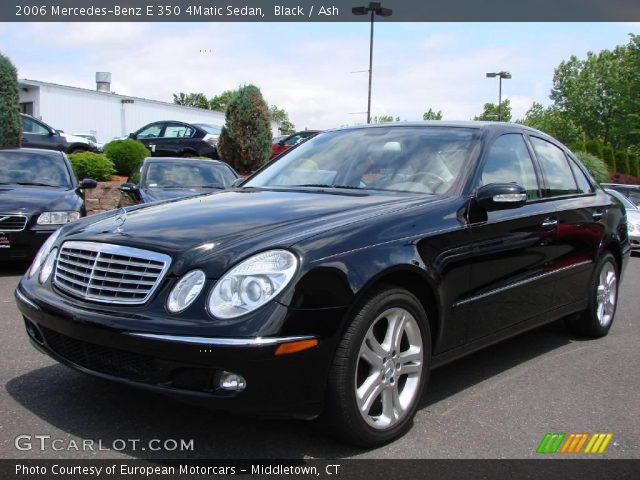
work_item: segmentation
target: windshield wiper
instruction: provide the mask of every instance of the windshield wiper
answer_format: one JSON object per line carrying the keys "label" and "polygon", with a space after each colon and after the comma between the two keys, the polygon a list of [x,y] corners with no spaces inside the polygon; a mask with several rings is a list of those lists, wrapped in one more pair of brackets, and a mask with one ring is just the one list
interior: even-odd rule
{"label": "windshield wiper", "polygon": [[329,184],[302,184],[300,185],[292,185],[292,187],[312,187],[325,188],[348,189],[359,190],[362,188],[361,187],[349,185]]}
{"label": "windshield wiper", "polygon": [[60,187],[60,185],[54,185],[42,183],[32,182],[0,182],[1,185],[21,185],[26,186],[31,185],[35,186],[56,187]]}

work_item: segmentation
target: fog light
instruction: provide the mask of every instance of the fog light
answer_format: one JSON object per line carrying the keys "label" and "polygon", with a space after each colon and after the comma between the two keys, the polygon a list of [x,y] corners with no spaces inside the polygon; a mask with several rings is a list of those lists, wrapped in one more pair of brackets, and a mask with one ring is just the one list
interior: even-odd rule
{"label": "fog light", "polygon": [[221,373],[218,385],[220,389],[228,391],[240,391],[244,390],[246,386],[246,382],[244,378],[237,374],[231,372],[223,371]]}

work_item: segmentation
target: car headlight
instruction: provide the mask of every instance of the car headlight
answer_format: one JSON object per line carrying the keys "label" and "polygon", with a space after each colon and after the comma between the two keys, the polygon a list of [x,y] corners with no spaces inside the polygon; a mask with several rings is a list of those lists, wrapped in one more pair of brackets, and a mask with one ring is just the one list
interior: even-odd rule
{"label": "car headlight", "polygon": [[58,252],[58,248],[54,248],[49,254],[44,262],[40,271],[39,280],[41,284],[45,283],[53,271],[56,258]]}
{"label": "car headlight", "polygon": [[37,224],[42,225],[56,225],[65,224],[72,221],[76,220],[80,218],[80,213],[76,211],[59,211],[57,212],[45,212],[40,215],[37,220]]}
{"label": "car headlight", "polygon": [[216,284],[212,290],[207,303],[209,312],[217,318],[226,319],[234,318],[253,311],[264,305],[282,291],[292,279],[298,266],[298,260],[294,254],[286,250],[270,250],[250,257],[228,271]]}
{"label": "car headlight", "polygon": [[197,297],[200,293],[205,283],[206,277],[202,270],[193,270],[182,276],[181,278],[171,291],[167,303],[167,309],[172,313],[177,313],[186,309]]}
{"label": "car headlight", "polygon": [[60,229],[51,234],[49,237],[44,243],[36,255],[33,261],[28,274],[31,279],[34,275],[45,259],[49,253],[54,244],[58,238],[60,234]]}

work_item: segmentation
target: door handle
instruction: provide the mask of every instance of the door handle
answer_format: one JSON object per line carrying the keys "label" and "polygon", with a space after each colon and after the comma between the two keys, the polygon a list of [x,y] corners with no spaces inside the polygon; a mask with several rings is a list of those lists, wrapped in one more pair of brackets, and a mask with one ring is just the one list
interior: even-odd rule
{"label": "door handle", "polygon": [[543,220],[542,224],[542,228],[546,230],[550,230],[556,228],[558,224],[558,222],[557,218],[549,217]]}
{"label": "door handle", "polygon": [[592,215],[593,220],[595,221],[599,221],[603,218],[604,214],[605,213],[601,210],[596,210]]}

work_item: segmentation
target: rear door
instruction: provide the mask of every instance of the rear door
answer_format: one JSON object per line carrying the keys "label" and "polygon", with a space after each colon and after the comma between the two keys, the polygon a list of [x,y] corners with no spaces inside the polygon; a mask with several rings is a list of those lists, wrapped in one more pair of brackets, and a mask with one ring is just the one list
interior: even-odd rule
{"label": "rear door", "polygon": [[483,212],[479,219],[470,218],[470,228],[472,241],[471,290],[468,297],[459,301],[458,305],[466,304],[469,309],[467,340],[471,341],[524,321],[549,309],[553,296],[553,280],[547,273],[556,255],[557,220],[555,207],[552,201],[546,201],[542,196],[539,173],[522,134],[518,133],[508,133],[498,136],[486,149],[477,186],[499,183],[516,183],[526,188],[528,200],[521,208],[491,212]]}
{"label": "rear door", "polygon": [[587,297],[588,286],[600,246],[604,238],[607,206],[612,202],[602,190],[596,188],[579,163],[561,147],[550,141],[536,136],[528,136],[544,176],[544,197],[552,200],[557,212],[558,220],[558,254],[555,265],[557,269],[554,305],[559,307],[585,301]]}
{"label": "rear door", "polygon": [[195,132],[194,128],[186,124],[175,122],[167,122],[161,136],[156,141],[156,155],[171,157],[179,156],[185,153],[195,154],[197,152],[188,150],[189,145],[189,141]]}

